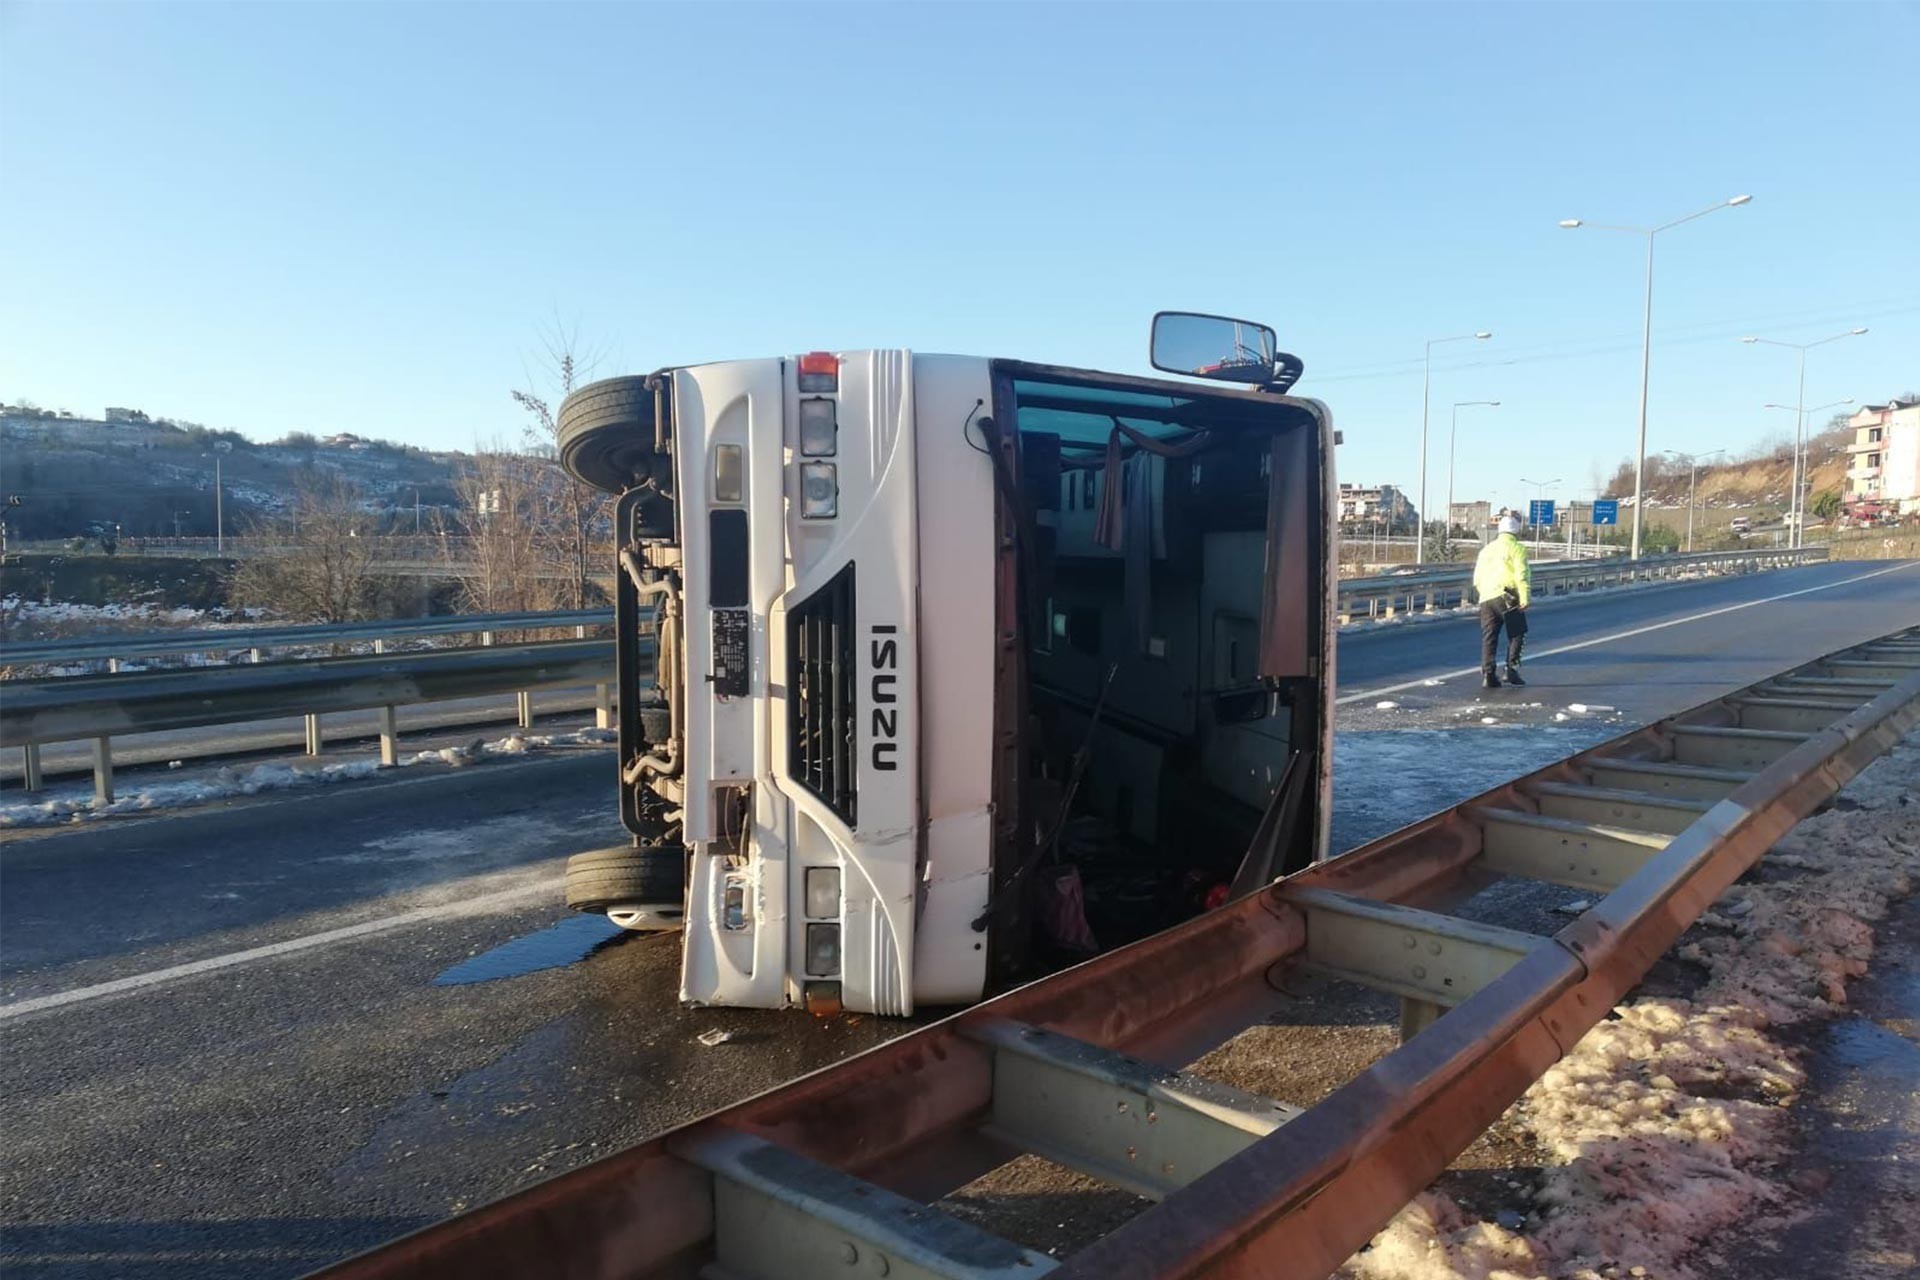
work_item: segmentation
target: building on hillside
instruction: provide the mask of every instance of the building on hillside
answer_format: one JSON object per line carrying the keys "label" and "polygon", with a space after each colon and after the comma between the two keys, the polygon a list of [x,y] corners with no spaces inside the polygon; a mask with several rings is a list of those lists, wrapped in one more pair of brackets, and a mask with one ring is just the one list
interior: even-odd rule
{"label": "building on hillside", "polygon": [[1889,509],[1905,515],[1920,510],[1920,400],[1895,400],[1879,405],[1865,405],[1848,420],[1855,436],[1847,451],[1850,456],[1845,504],[1850,514],[1869,516]]}
{"label": "building on hillside", "polygon": [[1398,488],[1392,485],[1366,486],[1344,484],[1339,485],[1338,518],[1342,523],[1362,523],[1385,522],[1389,525],[1405,525],[1411,528],[1416,514],[1414,506]]}
{"label": "building on hillside", "polygon": [[359,436],[349,432],[342,432],[323,437],[320,442],[323,446],[333,448],[350,448],[363,442]]}
{"label": "building on hillside", "polygon": [[1449,512],[1450,528],[1464,536],[1474,536],[1486,541],[1495,516],[1495,508],[1491,502],[1483,500],[1474,502],[1454,502]]}
{"label": "building on hillside", "polygon": [[118,425],[143,424],[149,421],[148,415],[141,410],[123,407],[107,407],[103,410],[105,423]]}

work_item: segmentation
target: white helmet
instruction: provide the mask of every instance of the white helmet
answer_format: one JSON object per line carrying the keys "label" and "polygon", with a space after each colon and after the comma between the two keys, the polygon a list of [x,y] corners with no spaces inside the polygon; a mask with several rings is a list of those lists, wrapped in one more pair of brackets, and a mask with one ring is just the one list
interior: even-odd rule
{"label": "white helmet", "polygon": [[1500,517],[1497,528],[1499,533],[1518,535],[1522,528],[1522,522],[1517,514],[1509,512]]}

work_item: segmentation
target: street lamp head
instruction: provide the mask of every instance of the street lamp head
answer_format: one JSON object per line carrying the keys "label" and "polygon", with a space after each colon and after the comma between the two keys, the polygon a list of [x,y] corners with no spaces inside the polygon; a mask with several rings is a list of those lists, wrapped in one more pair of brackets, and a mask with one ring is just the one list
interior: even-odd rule
{"label": "street lamp head", "polygon": [[1853,329],[1850,331],[1851,335],[1862,335],[1868,332],[1868,327],[1859,327]]}
{"label": "street lamp head", "polygon": [[1496,401],[1487,402],[1490,406],[1495,407],[1499,407],[1502,402]]}
{"label": "street lamp head", "polygon": [[1753,197],[1749,194],[1742,194],[1732,198],[1726,203],[1731,207],[1737,207],[1749,203]]}
{"label": "street lamp head", "polygon": [[1566,219],[1560,221],[1558,225],[1564,229],[1575,229],[1580,228],[1583,224],[1582,220],[1578,219]]}
{"label": "street lamp head", "polygon": [[1749,336],[1747,337],[1743,337],[1739,340],[1745,344],[1755,344],[1760,340],[1756,337]]}
{"label": "street lamp head", "polygon": [[1490,339],[1493,335],[1490,331],[1479,331],[1473,335],[1475,339],[1480,340]]}

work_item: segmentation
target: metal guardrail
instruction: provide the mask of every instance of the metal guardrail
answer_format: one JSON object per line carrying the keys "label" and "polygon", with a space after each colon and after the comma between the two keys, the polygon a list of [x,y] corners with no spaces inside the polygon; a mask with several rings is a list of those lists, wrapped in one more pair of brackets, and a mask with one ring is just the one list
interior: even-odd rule
{"label": "metal guardrail", "polygon": [[[1537,563],[1532,568],[1534,596],[1545,597],[1641,582],[1659,581],[1697,573],[1743,573],[1822,562],[1828,558],[1827,547],[1819,546],[1794,549],[1754,549],[1649,557],[1634,561],[1623,557]],[[1411,573],[1347,580],[1337,584],[1341,619],[1392,617],[1401,612],[1433,611],[1466,603],[1471,589],[1472,565],[1454,565]]]}
{"label": "metal guardrail", "polygon": [[503,692],[516,692],[521,727],[531,727],[533,688],[594,685],[597,725],[611,727],[614,642],[610,639],[541,642],[183,670],[10,681],[0,688],[0,746],[24,750],[24,783],[29,792],[41,788],[40,747],[52,742],[92,740],[95,796],[103,804],[113,798],[111,738],[121,735],[305,716],[307,754],[318,755],[322,749],[321,714],[378,708],[382,763],[395,764],[398,756],[396,707]]}
{"label": "metal guardrail", "polygon": [[[775,1090],[319,1273],[328,1280],[448,1280],[475,1275],[660,1276],[710,1269],[738,1280],[810,1280],[859,1274],[929,1277],[1252,1277],[1318,1280],[1342,1265],[1610,1010],[1682,932],[1780,837],[1920,722],[1920,630],[1831,656],[1616,739],[1251,894],[1177,928],[1049,977]],[[1284,1008],[1277,967],[1301,966],[1401,996],[1403,1044],[1316,1105],[1296,1108],[1156,1064],[1190,1062]],[[1063,1261],[1032,1251],[926,1206],[1025,1151],[1159,1201]],[[1496,928],[1405,903],[1459,900],[1488,873],[1548,882],[1604,897],[1552,937]]]}
{"label": "metal guardrail", "polygon": [[250,651],[256,663],[267,651],[291,647],[373,641],[377,645],[389,641],[435,635],[478,634],[486,645],[494,633],[574,627],[580,639],[584,628],[611,625],[613,616],[611,609],[464,615],[332,624],[229,628],[0,644],[0,664],[58,664],[176,654]]}

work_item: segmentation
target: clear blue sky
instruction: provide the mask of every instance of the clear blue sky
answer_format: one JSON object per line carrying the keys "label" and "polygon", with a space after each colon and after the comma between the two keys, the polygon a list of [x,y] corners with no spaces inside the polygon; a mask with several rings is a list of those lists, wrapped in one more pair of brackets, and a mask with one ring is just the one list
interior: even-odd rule
{"label": "clear blue sky", "polygon": [[292,429],[359,431],[433,447],[463,447],[519,428],[509,398],[557,317],[603,354],[600,373],[817,348],[902,345],[1144,372],[1146,322],[1155,308],[1184,306],[1267,319],[1308,366],[1299,391],[1327,400],[1344,432],[1343,479],[1413,483],[1425,339],[1491,328],[1495,341],[1442,347],[1435,360],[1433,504],[1441,500],[1448,407],[1458,399],[1505,402],[1464,421],[1460,495],[1519,500],[1518,477],[1563,478],[1567,497],[1632,448],[1643,264],[1636,240],[1555,225],[1560,218],[1653,224],[1747,191],[1755,201],[1660,236],[1651,447],[1745,446],[1791,423],[1759,405],[1795,395],[1792,353],[1738,344],[1743,331],[1803,342],[1865,323],[1873,332],[1819,350],[1809,366],[1807,401],[1882,399],[1920,386],[1920,196],[1913,61],[1920,7],[1865,4],[1121,7],[1016,5],[20,4],[0,8],[0,398],[91,411],[115,403],[271,438]]}

